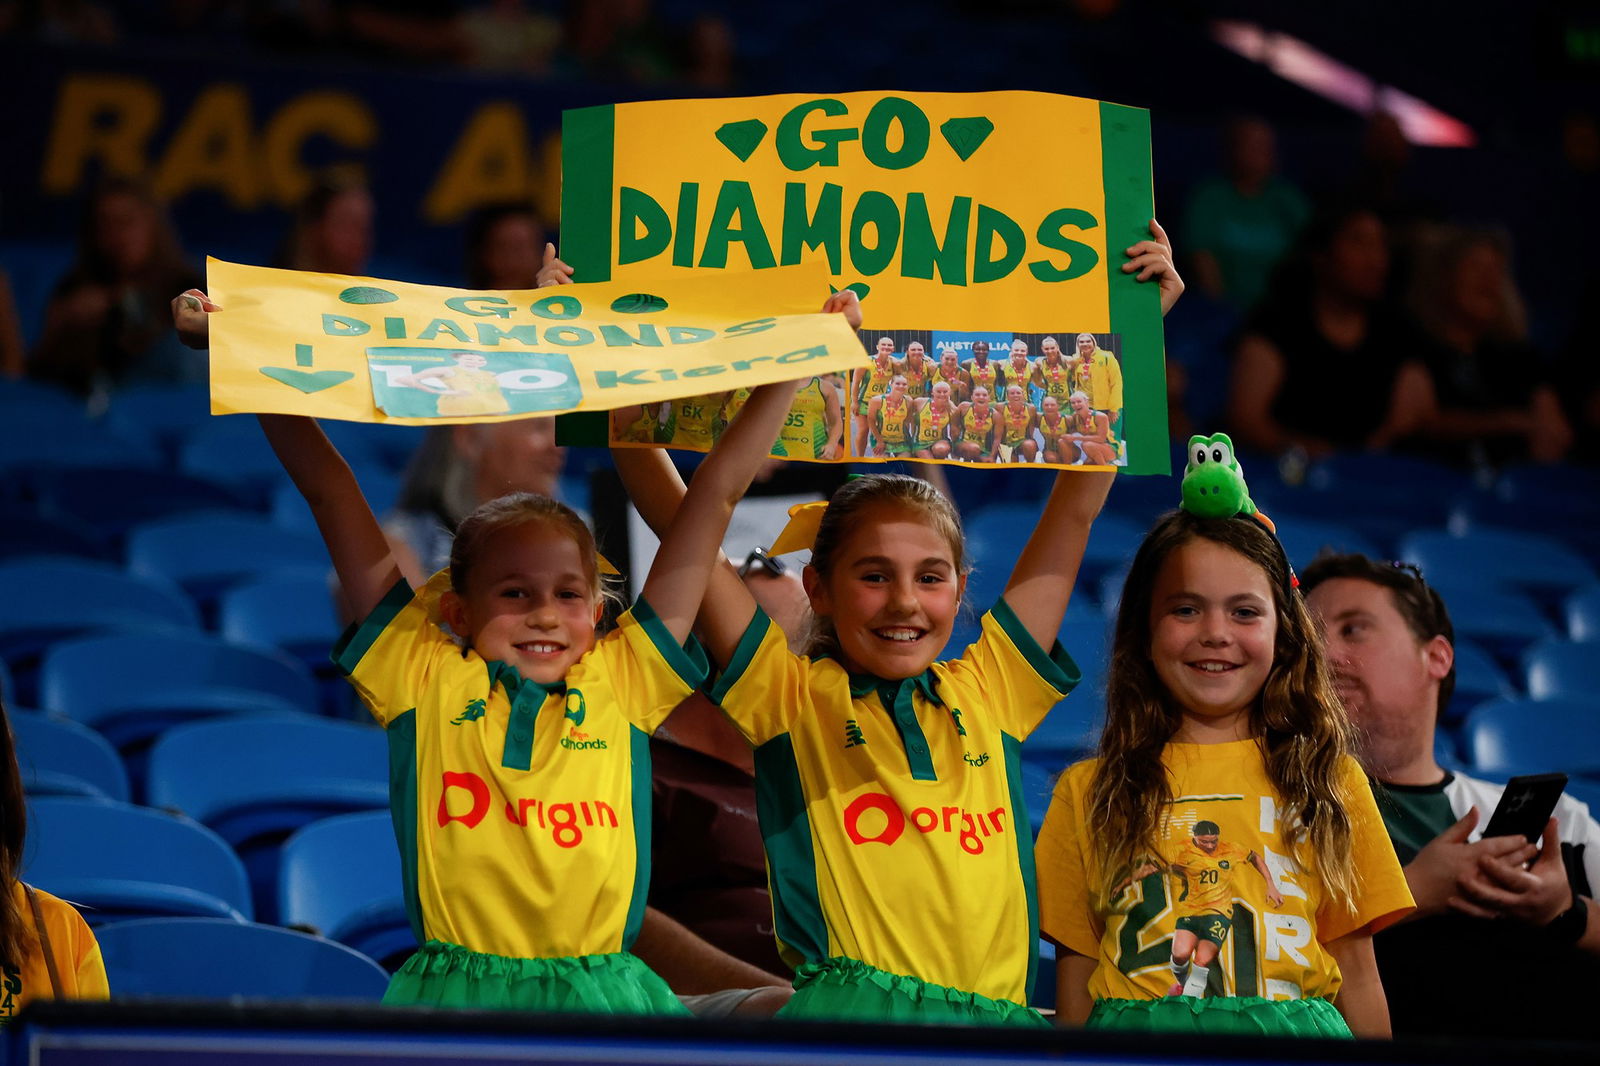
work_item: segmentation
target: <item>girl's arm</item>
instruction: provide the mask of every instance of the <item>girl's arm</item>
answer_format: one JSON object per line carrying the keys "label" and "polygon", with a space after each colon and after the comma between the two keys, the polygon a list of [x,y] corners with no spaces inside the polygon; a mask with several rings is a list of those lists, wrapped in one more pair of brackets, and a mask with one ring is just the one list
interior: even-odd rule
{"label": "girl's arm", "polygon": [[691,632],[720,553],[720,546],[734,509],[767,456],[791,407],[799,382],[789,382],[757,388],[696,471],[689,486],[661,536],[661,543],[641,592],[675,640],[682,642]]}
{"label": "girl's arm", "polygon": [[1086,1022],[1093,1007],[1093,1001],[1088,989],[1089,980],[1095,968],[1095,960],[1058,946],[1057,951],[1057,997],[1055,1021],[1059,1025],[1080,1026]]}
{"label": "girl's arm", "polygon": [[[258,419],[276,455],[312,510],[354,618],[365,618],[402,576],[384,533],[370,509],[351,470],[314,420],[301,416],[259,414]],[[201,291],[193,288],[172,301],[176,329],[186,345],[197,348],[208,346],[209,314],[222,310]]]}
{"label": "girl's arm", "polygon": [[1329,942],[1325,946],[1338,964],[1343,977],[1343,984],[1335,999],[1335,1005],[1356,1037],[1388,1039],[1392,1036],[1390,1017],[1375,958],[1371,932],[1361,930]]}
{"label": "girl's arm", "polygon": [[355,620],[366,618],[402,576],[388,541],[368,505],[352,471],[314,420],[303,416],[261,414],[257,417],[276,455],[312,510]]}
{"label": "girl's arm", "polygon": [[[688,636],[709,590],[715,618],[702,621],[701,636],[714,660],[726,665],[754,613],[755,603],[731,568],[719,564],[720,546],[734,507],[769,454],[800,382],[760,386],[697,470],[686,493],[680,491],[682,483],[664,454],[653,460],[631,458],[644,450],[625,449],[614,452],[618,469],[643,519],[663,538],[642,593],[673,636],[680,641]],[[847,289],[830,296],[822,312],[843,312],[854,329],[861,325],[856,293]]]}
{"label": "girl's arm", "polygon": [[[1087,542],[1090,526],[1104,504],[1115,473],[1092,471],[1064,471],[1059,474],[1037,526],[1019,558],[1005,592],[1006,602],[1040,647],[1050,647],[1060,626]],[[1124,264],[1125,273],[1137,270],[1139,282],[1155,279],[1161,291],[1162,312],[1164,316],[1184,290],[1173,263],[1170,244],[1161,228],[1153,219],[1150,224],[1153,240],[1143,241],[1125,250],[1131,261]],[[1036,413],[1030,420],[1030,435],[1040,419]]]}

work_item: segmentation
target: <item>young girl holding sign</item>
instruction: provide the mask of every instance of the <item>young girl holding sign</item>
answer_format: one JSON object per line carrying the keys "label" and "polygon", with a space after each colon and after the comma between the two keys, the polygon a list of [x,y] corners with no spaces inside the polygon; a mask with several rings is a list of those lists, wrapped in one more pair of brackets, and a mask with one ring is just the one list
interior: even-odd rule
{"label": "young girl holding sign", "polygon": [[[573,1011],[685,1013],[664,982],[628,951],[643,917],[649,857],[638,850],[651,799],[646,736],[703,680],[705,666],[697,649],[683,647],[732,511],[774,441],[795,391],[793,383],[759,388],[693,479],[685,506],[667,529],[640,598],[603,639],[595,632],[605,601],[593,537],[576,513],[549,498],[518,493],[485,504],[461,522],[449,566],[416,592],[404,581],[348,467],[312,419],[261,415],[270,442],[315,515],[344,591],[364,622],[341,639],[334,656],[389,736],[392,802],[410,916],[424,947],[395,975],[385,999],[390,1003]],[[204,296],[195,295],[193,309],[175,305],[181,330],[194,331]],[[860,321],[853,294],[839,293],[824,306]]]}
{"label": "young girl holding sign", "polygon": [[[1078,682],[1078,669],[1055,640],[1089,532],[1111,482],[1109,473],[1061,473],[1001,601],[984,616],[981,637],[957,660],[937,662],[960,608],[968,566],[959,519],[951,502],[919,478],[872,475],[850,480],[825,505],[807,505],[772,551],[813,546],[803,577],[816,620],[808,655],[795,655],[728,566],[716,572],[697,626],[711,654],[725,669],[710,693],[753,745],[779,948],[796,967],[795,996],[780,1014],[793,1017],[1032,1025],[1044,1023],[1026,1004],[1036,965],[1038,930],[1027,816],[1021,793],[1018,747],[1052,706]],[[616,456],[625,481],[646,522],[663,529],[690,505],[665,454],[635,449]],[[1144,242],[1135,267],[1161,279],[1165,305],[1181,290],[1165,243]]]}
{"label": "young girl holding sign", "polygon": [[1293,1035],[1388,1035],[1388,1016],[1370,936],[1411,909],[1411,897],[1362,770],[1349,753],[1349,727],[1283,549],[1242,492],[1218,514],[1215,486],[1238,476],[1227,438],[1191,438],[1183,508],[1159,520],[1140,546],[1125,584],[1116,626],[1099,757],[1070,768],[1059,781],[1037,844],[1043,932],[1059,945],[1058,1018],[1097,1027]]}

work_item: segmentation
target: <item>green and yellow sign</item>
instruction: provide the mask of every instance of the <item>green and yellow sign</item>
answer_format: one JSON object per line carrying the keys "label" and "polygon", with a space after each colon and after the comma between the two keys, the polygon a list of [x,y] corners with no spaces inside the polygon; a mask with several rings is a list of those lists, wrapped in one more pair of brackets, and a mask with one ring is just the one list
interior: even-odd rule
{"label": "green and yellow sign", "polygon": [[[864,92],[622,104],[566,112],[563,135],[562,255],[585,281],[633,283],[823,263],[835,288],[853,287],[862,298],[866,348],[877,357],[847,378],[818,382],[849,421],[829,458],[1116,465],[1138,473],[1168,471],[1163,352],[1158,292],[1122,273],[1123,249],[1147,237],[1153,210],[1148,112],[1105,102],[1028,92],[973,94]],[[657,431],[655,442],[699,444]]]}
{"label": "green and yellow sign", "polygon": [[784,270],[658,280],[647,287],[621,282],[564,286],[521,292],[473,291],[237,265],[208,259],[208,294],[223,309],[210,320],[212,412],[286,413],[345,420],[413,424],[490,421],[575,411],[610,411],[671,402],[710,388],[746,390],[765,383],[843,371],[863,361],[860,342],[840,315],[816,313],[828,293],[823,272],[813,264]]}

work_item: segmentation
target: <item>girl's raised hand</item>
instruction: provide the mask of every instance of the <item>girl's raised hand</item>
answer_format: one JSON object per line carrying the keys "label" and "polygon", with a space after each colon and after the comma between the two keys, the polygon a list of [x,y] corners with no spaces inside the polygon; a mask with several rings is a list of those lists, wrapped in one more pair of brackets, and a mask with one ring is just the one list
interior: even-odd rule
{"label": "girl's raised hand", "polygon": [[173,299],[171,304],[175,328],[182,343],[193,349],[202,350],[208,347],[208,314],[222,309],[209,299],[202,290],[191,288]]}
{"label": "girl's raised hand", "polygon": [[1142,282],[1156,277],[1160,291],[1161,311],[1165,317],[1186,287],[1175,267],[1170,239],[1156,220],[1151,218],[1149,226],[1153,239],[1141,241],[1124,250],[1129,259],[1121,268],[1124,273],[1137,272],[1137,280]]}
{"label": "girl's raised hand", "polygon": [[544,287],[572,283],[573,268],[557,257],[556,246],[552,243],[547,243],[541,268],[536,275],[536,287]]}
{"label": "girl's raised hand", "polygon": [[863,320],[858,295],[854,290],[846,288],[833,293],[825,302],[822,308],[822,313],[844,313],[851,328],[859,330]]}

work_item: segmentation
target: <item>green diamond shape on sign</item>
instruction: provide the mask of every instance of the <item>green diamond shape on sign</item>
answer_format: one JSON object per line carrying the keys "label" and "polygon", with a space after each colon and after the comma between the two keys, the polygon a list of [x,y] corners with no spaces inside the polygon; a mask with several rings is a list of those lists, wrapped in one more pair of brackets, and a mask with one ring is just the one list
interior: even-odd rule
{"label": "green diamond shape on sign", "polygon": [[727,123],[717,130],[715,135],[741,162],[746,161],[760,144],[768,128],[764,123],[756,119]]}
{"label": "green diamond shape on sign", "polygon": [[962,161],[967,161],[981,146],[994,129],[993,122],[984,116],[951,118],[940,126],[940,130],[945,139]]}

